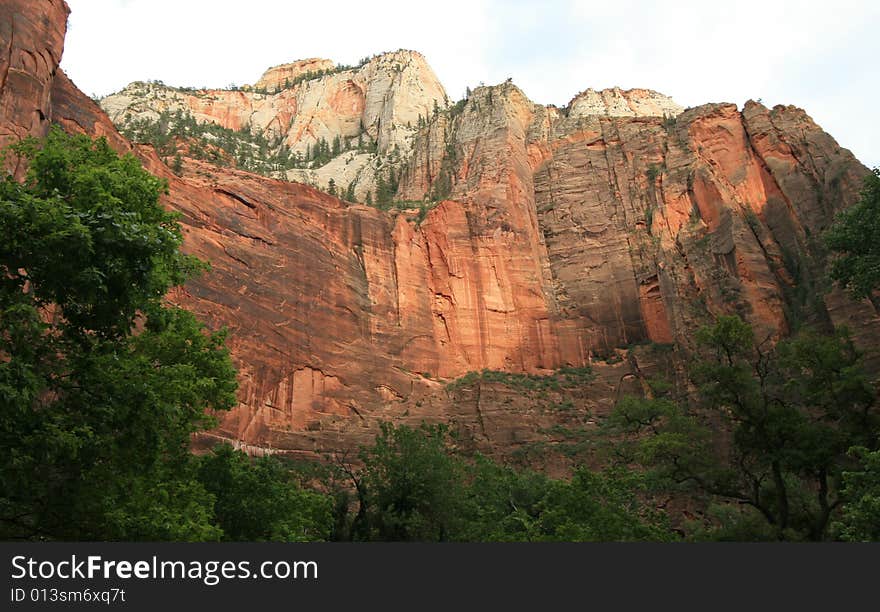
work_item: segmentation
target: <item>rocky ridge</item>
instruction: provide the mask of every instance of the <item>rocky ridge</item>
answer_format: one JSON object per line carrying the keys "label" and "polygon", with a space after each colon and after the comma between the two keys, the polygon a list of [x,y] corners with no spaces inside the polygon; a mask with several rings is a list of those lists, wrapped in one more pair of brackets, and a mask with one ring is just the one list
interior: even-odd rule
{"label": "rocky ridge", "polygon": [[377,173],[391,170],[395,161],[407,155],[418,124],[449,104],[446,93],[422,55],[413,51],[400,50],[366,59],[358,67],[336,66],[331,60],[315,59],[303,60],[271,68],[253,85],[232,90],[214,89],[173,88],[157,82],[134,82],[119,92],[103,98],[99,103],[113,122],[121,128],[145,121],[158,121],[163,113],[188,113],[199,123],[214,123],[230,130],[254,132],[265,138],[275,153],[281,148],[303,158],[314,152],[320,143],[339,143],[332,156],[339,160],[356,146],[359,152],[367,151],[347,177],[321,170],[314,164],[296,164],[301,167],[277,174],[292,180],[308,181],[326,189],[331,177],[339,185],[344,177],[346,186],[354,181],[354,192],[362,202],[367,192],[375,190]]}

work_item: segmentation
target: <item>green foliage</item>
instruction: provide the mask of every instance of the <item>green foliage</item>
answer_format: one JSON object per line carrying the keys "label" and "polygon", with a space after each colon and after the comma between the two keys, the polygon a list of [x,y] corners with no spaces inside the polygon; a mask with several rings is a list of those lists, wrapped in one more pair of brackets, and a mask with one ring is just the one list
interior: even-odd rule
{"label": "green foliage", "polygon": [[368,538],[389,541],[441,541],[448,540],[460,515],[458,507],[461,499],[462,465],[447,451],[448,433],[444,426],[423,425],[417,430],[406,426],[394,427],[384,422],[373,446],[362,451],[361,458],[364,464],[363,485],[366,489],[367,521],[365,532]]}
{"label": "green foliage", "polygon": [[610,436],[609,446],[623,464],[634,461],[649,467],[649,476],[668,490],[700,492],[724,503],[750,507],[749,512],[739,508],[734,514],[744,521],[733,531],[760,523],[761,528],[754,531],[754,539],[762,539],[771,531],[776,539],[826,539],[833,513],[845,499],[840,492],[840,479],[849,462],[846,451],[853,446],[876,447],[880,421],[875,406],[875,392],[861,367],[859,357],[845,333],[825,336],[805,331],[767,351],[756,343],[750,327],[736,317],[720,317],[715,325],[701,329],[697,336],[702,351],[689,370],[699,396],[692,405],[667,399],[626,399],[620,402],[603,427]]}
{"label": "green foliage", "polygon": [[431,187],[431,199],[437,201],[448,199],[452,195],[456,170],[457,154],[457,150],[454,144],[454,132],[451,134],[445,134],[445,139],[447,144],[438,174],[434,178]]}
{"label": "green foliage", "polygon": [[400,212],[414,209],[418,210],[415,220],[417,225],[421,224],[427,216],[427,213],[438,205],[439,202],[427,200],[391,200],[383,204],[374,204],[371,195],[368,193],[366,204],[382,210]]}
{"label": "green foliage", "polygon": [[463,112],[468,100],[469,95],[468,97],[463,98],[454,104],[445,109],[445,111],[450,119],[453,119],[463,113]]}
{"label": "green foliage", "polygon": [[866,177],[859,202],[838,215],[834,223],[825,234],[825,240],[829,249],[839,256],[832,262],[831,277],[851,293],[854,298],[869,297],[880,285],[880,169],[874,168],[871,174]]}
{"label": "green foliage", "polygon": [[[294,160],[294,167],[309,167],[316,168],[324,165],[343,152],[351,150],[351,142],[347,139],[342,139],[337,135],[333,140],[332,144],[329,144],[325,138],[321,137],[314,145],[307,148],[306,155],[299,160]],[[375,153],[375,143],[371,141],[365,146],[362,137],[359,134],[357,148],[359,152],[370,152]]]}
{"label": "green foliage", "polygon": [[175,153],[172,163],[170,167],[175,174],[179,176],[182,174],[183,169],[183,165],[182,158],[180,153]]}
{"label": "green foliage", "polygon": [[[640,474],[619,470],[595,472],[580,468],[570,481],[552,479],[531,471],[516,471],[478,455],[471,462],[455,453],[446,427],[423,425],[418,429],[384,424],[373,446],[362,451],[363,469],[347,471],[355,485],[359,500],[357,515],[350,521],[344,518],[336,522],[351,525],[348,536],[357,539],[396,541],[587,541],[674,540],[664,515],[645,503],[645,481]],[[336,509],[344,513],[349,510],[343,502]]]}
{"label": "green foliage", "polygon": [[[281,91],[293,88],[303,82],[320,79],[327,76],[353,70],[362,66],[363,64],[356,66],[341,64],[332,68],[317,70],[311,70],[300,74],[292,79],[286,77],[283,84],[277,86],[274,90],[270,91],[265,87],[254,88],[253,91],[257,93],[272,95],[280,93]],[[227,89],[234,90],[242,89],[232,86]],[[195,91],[191,87],[189,91]]]}
{"label": "green foliage", "polygon": [[419,211],[416,220],[416,226],[420,225],[426,219],[428,211],[436,205],[432,206],[427,202],[423,201],[419,203]]}
{"label": "green foliage", "polygon": [[584,385],[593,380],[595,376],[590,366],[576,367],[565,366],[548,375],[542,375],[506,372],[497,370],[485,369],[480,372],[469,372],[446,385],[447,391],[453,392],[462,388],[470,387],[479,382],[498,383],[517,389],[525,391],[539,391],[556,390]]}
{"label": "green foliage", "polygon": [[197,159],[202,159],[219,166],[227,166],[233,159],[238,168],[259,174],[266,175],[294,168],[302,168],[325,163],[331,159],[330,148],[325,141],[321,141],[304,156],[300,153],[292,153],[283,140],[283,136],[277,136],[271,140],[245,126],[238,130],[232,130],[211,122],[198,123],[190,112],[163,111],[156,120],[135,119],[120,128],[121,133],[131,141],[151,143],[165,160],[173,156],[170,162],[172,170],[179,174],[182,170],[178,149],[180,142],[186,142],[188,146],[188,156]]}
{"label": "green foliage", "polygon": [[211,521],[211,496],[194,480],[188,447],[192,433],[213,423],[207,411],[228,409],[235,403],[235,374],[221,333],[208,333],[189,312],[163,305],[164,293],[200,267],[196,261],[180,254],[181,232],[173,216],[158,204],[165,183],[145,172],[131,155],[119,158],[103,139],[95,141],[53,129],[44,143],[27,141],[15,149],[31,163],[24,185],[7,178],[0,186],[0,322],[0,441],[6,455],[0,473],[0,537],[7,539],[214,539],[220,534]]}
{"label": "green foliage", "polygon": [[447,164],[441,163],[441,169],[437,176],[432,184],[431,193],[431,199],[439,201],[447,199],[452,195],[453,181],[453,172],[450,167],[451,164]]}
{"label": "green foliage", "polygon": [[756,236],[760,236],[762,225],[760,218],[755,211],[749,208],[744,212],[744,218],[746,222],[750,228]]}
{"label": "green foliage", "polygon": [[470,387],[482,380],[481,372],[474,371],[470,371],[446,385],[446,389],[449,391],[454,391],[463,388]]}
{"label": "green foliage", "polygon": [[282,89],[289,89],[294,87],[303,82],[319,79],[331,75],[354,70],[360,68],[376,56],[362,58],[357,65],[338,64],[332,68],[324,69],[313,71],[307,71],[297,76],[292,79],[286,78]]}
{"label": "green foliage", "polygon": [[586,365],[581,367],[569,366],[564,366],[556,370],[555,376],[561,376],[563,386],[581,386],[593,381],[595,378],[595,374],[590,366]]}
{"label": "green foliage", "polygon": [[810,239],[807,250],[781,248],[784,271],[794,282],[783,284],[784,305],[786,320],[793,331],[797,331],[810,321],[822,320],[827,315],[824,297],[829,288],[829,282],[824,272],[826,255],[823,243]]}
{"label": "green foliage", "polygon": [[356,202],[355,189],[356,185],[354,181],[350,182],[344,192],[343,199],[350,202]]}
{"label": "green foliage", "polygon": [[398,187],[398,183],[397,178],[392,169],[389,171],[387,179],[382,172],[377,172],[376,177],[376,195],[375,202],[377,208],[385,210],[389,208]]}
{"label": "green foliage", "polygon": [[[713,363],[722,362],[729,366],[734,366],[737,362],[737,358],[748,354],[754,348],[754,336],[750,326],[735,315],[717,317],[715,325],[703,327],[697,331],[696,340],[713,358]],[[742,369],[746,364],[739,364]]]}
{"label": "green foliage", "polygon": [[705,473],[712,471],[712,442],[710,431],[694,418],[683,411],[677,403],[666,399],[648,399],[624,397],[602,425],[603,432],[611,438],[606,450],[612,454],[618,463],[626,465],[635,462],[651,467],[650,477],[654,480],[675,483],[686,482],[691,472]]}
{"label": "green foliage", "polygon": [[571,481],[552,485],[544,503],[538,524],[540,534],[532,539],[548,541],[669,541],[675,539],[662,513],[648,509],[639,498],[639,493],[645,490],[644,479],[638,474],[624,469],[595,472],[582,468],[577,470]]}
{"label": "green foliage", "polygon": [[862,446],[851,449],[850,454],[858,463],[854,468],[843,473],[843,496],[849,501],[844,507],[839,521],[833,527],[843,541],[880,541],[880,451],[876,450],[872,452]]}
{"label": "green foliage", "polygon": [[[166,189],[164,182],[143,171],[134,156],[118,157],[104,140],[93,142],[85,136],[68,137],[58,129],[52,129],[42,150],[31,140],[15,148],[18,153],[31,158],[31,167],[24,186],[9,178],[0,184],[0,231],[4,237],[1,262],[8,274],[2,285],[10,300],[25,300],[40,308],[52,303],[62,306],[66,329],[87,331],[112,337],[127,332],[138,309],[157,305],[169,287],[181,283],[199,264],[178,252],[182,237],[174,216],[157,205],[159,194]],[[15,295],[28,283],[36,289],[28,298]]]}
{"label": "green foliage", "polygon": [[[174,469],[186,468],[184,473],[172,473],[156,474],[145,477],[133,474],[125,484],[125,490],[118,491],[115,495],[103,498],[105,506],[93,508],[107,523],[102,526],[96,525],[94,532],[85,532],[89,539],[106,539],[130,541],[219,541],[223,531],[215,525],[212,509],[214,499],[195,478],[191,467],[182,463]],[[64,539],[85,539],[81,528],[76,535],[60,535]],[[94,486],[97,491],[105,484],[101,481],[95,481]]]}
{"label": "green foliage", "polygon": [[331,501],[329,497],[303,488],[297,483],[292,472],[279,459],[269,456],[253,460],[243,453],[226,444],[215,447],[211,454],[201,458],[199,462],[199,479],[207,491],[215,497],[214,511],[217,524],[222,530],[224,540],[239,541],[311,541],[328,539],[331,522]]}
{"label": "green foliage", "polygon": [[471,469],[465,509],[466,521],[458,539],[469,541],[666,541],[675,539],[663,514],[652,510],[639,497],[645,489],[643,479],[638,473],[622,470],[596,472],[580,468],[569,481],[555,480],[531,471],[518,472],[510,468],[500,466],[479,456]]}
{"label": "green foliage", "polygon": [[705,511],[706,521],[692,521],[686,526],[689,532],[688,541],[744,542],[773,542],[778,540],[777,532],[761,513],[753,507],[746,504],[716,503],[711,503]]}

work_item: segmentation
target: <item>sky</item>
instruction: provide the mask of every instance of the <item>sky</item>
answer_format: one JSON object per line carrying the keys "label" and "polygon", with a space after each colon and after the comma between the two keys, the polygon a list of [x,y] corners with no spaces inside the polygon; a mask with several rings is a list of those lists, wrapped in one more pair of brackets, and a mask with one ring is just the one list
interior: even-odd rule
{"label": "sky", "polygon": [[323,57],[351,65],[374,53],[404,48],[422,52],[453,100],[461,98],[467,86],[498,83],[510,78],[535,102],[562,106],[583,89],[612,87],[656,89],[688,107],[714,101],[741,104],[752,98],[767,105],[790,104],[804,108],[813,119],[868,166],[880,166],[880,132],[876,115],[880,92],[880,3],[875,0],[800,1],[772,0],[685,1],[587,0],[446,0],[431,2],[387,0],[334,1],[246,0],[67,0],[71,10],[62,66],[79,88],[89,95],[107,95],[136,80],[159,79],[170,85],[220,87],[253,83],[269,66],[309,57]]}

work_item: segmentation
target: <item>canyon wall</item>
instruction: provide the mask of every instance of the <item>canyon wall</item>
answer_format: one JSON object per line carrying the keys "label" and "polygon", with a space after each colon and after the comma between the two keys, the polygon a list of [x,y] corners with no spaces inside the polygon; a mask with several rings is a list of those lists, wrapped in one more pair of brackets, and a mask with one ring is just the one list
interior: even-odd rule
{"label": "canyon wall", "polygon": [[[800,325],[848,325],[864,348],[872,348],[880,335],[877,313],[869,302],[853,302],[838,292],[819,292],[824,264],[817,240],[836,212],[854,201],[866,169],[796,107],[720,104],[684,109],[665,96],[645,90],[586,90],[564,109],[532,103],[512,82],[475,89],[465,101],[448,107],[442,88],[420,55],[401,51],[374,58],[362,66],[306,81],[273,95],[242,91],[173,92],[155,84],[137,84],[101,104],[117,119],[179,107],[232,128],[247,123],[299,146],[317,137],[353,136],[366,129],[386,153],[397,144],[400,200],[425,201],[443,184],[444,197],[429,210],[384,211],[342,200],[305,185],[185,159],[177,177],[148,145],[127,143],[101,108],[77,89],[59,68],[67,6],[62,2],[13,0],[10,23],[0,25],[0,48],[9,49],[0,68],[0,135],[7,143],[28,134],[41,136],[53,121],[70,131],[106,136],[119,152],[133,151],[150,171],[169,180],[165,205],[181,213],[185,250],[210,262],[212,271],[171,292],[167,299],[193,310],[213,328],[226,325],[241,384],[238,406],[198,443],[227,438],[252,449],[298,453],[347,452],[372,439],[380,422],[452,421],[467,446],[501,454],[558,439],[560,428],[589,427],[624,393],[640,393],[649,375],[676,376],[669,350],[686,351],[696,329],[721,313],[738,313],[751,323],[759,337],[779,338]],[[596,379],[570,389],[536,392],[495,382],[446,389],[448,381],[482,368],[546,375],[561,367],[590,365]],[[268,70],[259,83],[270,88],[327,62],[290,64]]]}

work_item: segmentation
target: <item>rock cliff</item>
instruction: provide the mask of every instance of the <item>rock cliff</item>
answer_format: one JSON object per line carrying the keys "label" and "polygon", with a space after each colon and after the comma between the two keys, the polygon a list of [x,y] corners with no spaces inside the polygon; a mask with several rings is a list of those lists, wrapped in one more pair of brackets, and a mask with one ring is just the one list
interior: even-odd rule
{"label": "rock cliff", "polygon": [[[560,443],[590,426],[622,393],[641,392],[650,376],[676,377],[674,356],[689,347],[694,330],[717,314],[739,312],[762,336],[775,338],[804,323],[826,326],[848,323],[863,347],[874,347],[880,331],[874,306],[818,290],[824,262],[814,242],[838,210],[854,201],[866,169],[797,107],[713,104],[685,110],[663,95],[643,90],[585,91],[563,109],[535,104],[511,82],[475,89],[466,100],[448,106],[442,87],[420,54],[401,51],[372,58],[359,67],[338,69],[321,59],[273,67],[248,91],[186,91],[155,84],[135,84],[95,105],[59,69],[66,9],[64,2],[12,0],[9,23],[0,23],[0,47],[7,49],[0,70],[0,133],[6,142],[27,134],[42,135],[52,121],[70,130],[106,136],[119,151],[133,150],[150,171],[170,181],[166,205],[182,213],[186,251],[212,262],[211,272],[172,292],[167,299],[191,308],[212,326],[229,326],[231,350],[240,369],[240,403],[201,444],[221,437],[264,450],[313,453],[349,450],[370,439],[380,421],[452,421],[462,434],[462,444],[505,455]],[[183,109],[201,121],[259,130],[302,150],[323,139],[369,137],[376,152],[342,154],[322,167],[297,169],[348,183],[364,168],[373,168],[357,197],[372,190],[386,162],[396,171],[395,199],[432,204],[388,211],[344,201],[303,184],[260,176],[185,156],[177,177],[148,144],[130,145],[112,125]],[[451,387],[447,382],[482,368],[506,372]],[[582,372],[590,365],[596,378],[569,384],[559,368]]]}
{"label": "rock cliff", "polygon": [[[264,137],[270,149],[307,160],[321,144],[333,146],[332,155],[336,159],[331,171],[311,171],[316,164],[297,164],[300,168],[288,171],[285,178],[311,182],[326,189],[331,177],[339,185],[355,184],[355,195],[362,201],[376,186],[377,174],[394,166],[394,161],[407,156],[417,125],[448,104],[446,93],[422,55],[413,51],[401,50],[364,59],[359,66],[337,66],[331,60],[307,59],[271,68],[253,85],[233,90],[174,88],[159,82],[134,82],[119,92],[101,99],[101,106],[117,126],[124,127],[147,121],[158,121],[163,114],[188,113],[199,123],[213,123],[231,130],[252,132]],[[352,148],[363,154],[356,164],[351,164]],[[332,171],[340,165],[350,170],[347,174]]]}
{"label": "rock cliff", "polygon": [[[4,147],[30,134],[43,134],[48,129],[51,113],[50,91],[61,59],[69,9],[63,0],[46,2],[29,9],[26,2],[16,0],[8,3],[0,22],[0,40],[3,46],[0,55],[0,147]],[[6,159],[7,169],[14,169],[17,160]]]}

